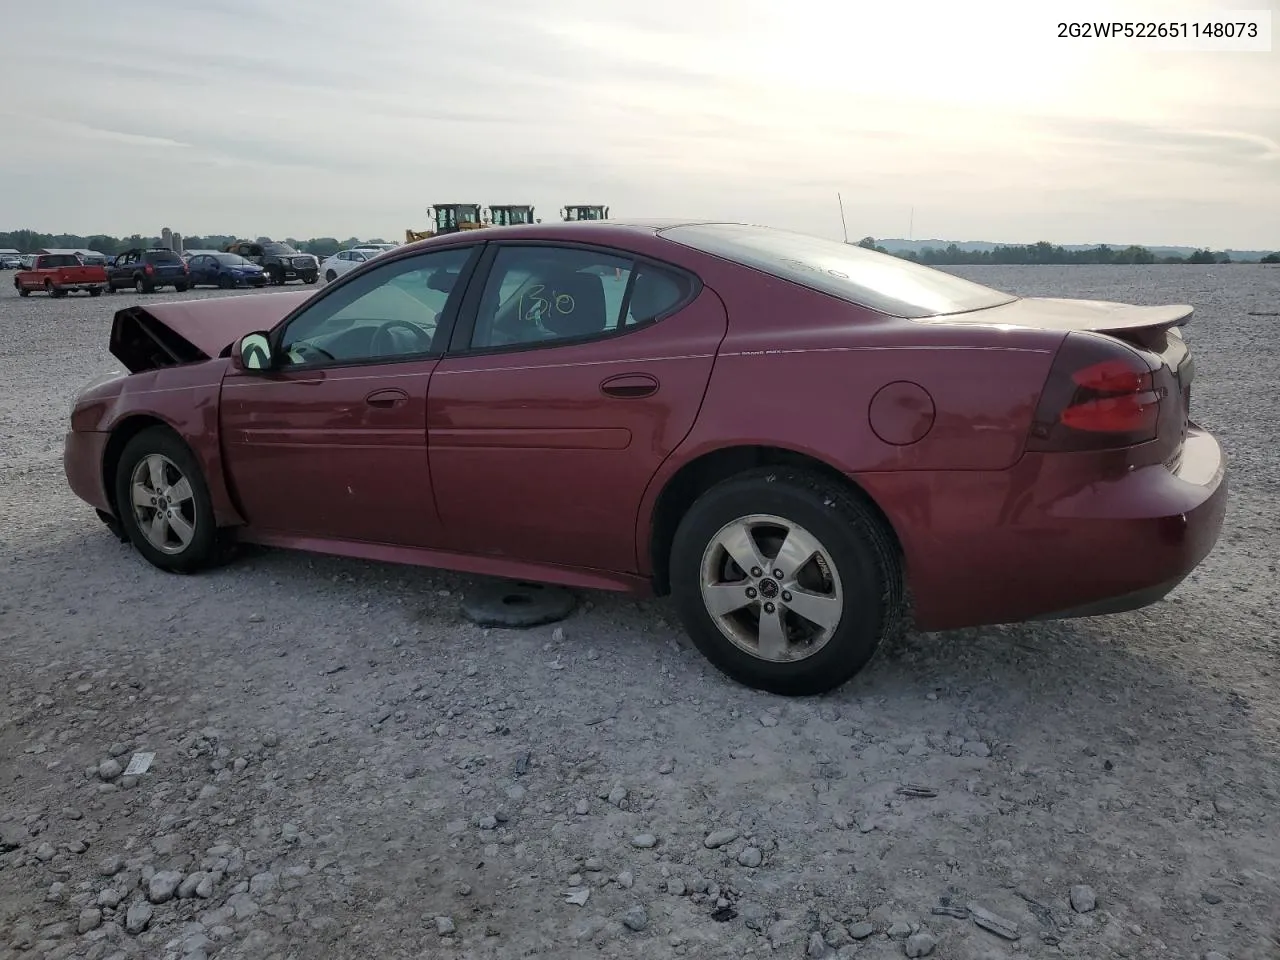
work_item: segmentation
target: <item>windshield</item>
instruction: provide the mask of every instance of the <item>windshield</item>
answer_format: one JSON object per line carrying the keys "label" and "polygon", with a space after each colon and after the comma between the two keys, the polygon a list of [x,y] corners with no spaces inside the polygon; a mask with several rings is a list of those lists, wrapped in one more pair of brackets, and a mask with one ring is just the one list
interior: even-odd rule
{"label": "windshield", "polygon": [[283,243],[272,243],[264,244],[262,248],[265,254],[272,255],[293,255],[301,253],[290,245]]}
{"label": "windshield", "polygon": [[214,257],[219,263],[229,266],[243,266],[250,265],[250,261],[237,254],[227,253],[220,253]]}
{"label": "windshield", "polygon": [[728,223],[682,225],[659,231],[659,235],[674,242],[744,265],[890,316],[913,319],[941,316],[988,308],[1017,300],[1014,296],[920,264],[850,244],[772,228]]}

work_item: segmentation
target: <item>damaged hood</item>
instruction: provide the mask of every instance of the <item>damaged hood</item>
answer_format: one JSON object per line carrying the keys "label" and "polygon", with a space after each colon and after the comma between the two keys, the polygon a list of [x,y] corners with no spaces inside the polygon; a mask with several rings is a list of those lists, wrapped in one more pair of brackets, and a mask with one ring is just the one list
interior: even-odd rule
{"label": "damaged hood", "polygon": [[218,356],[240,337],[248,333],[269,330],[316,293],[306,290],[139,305],[123,309],[115,314],[110,336],[110,352],[132,373],[155,368],[202,361]]}

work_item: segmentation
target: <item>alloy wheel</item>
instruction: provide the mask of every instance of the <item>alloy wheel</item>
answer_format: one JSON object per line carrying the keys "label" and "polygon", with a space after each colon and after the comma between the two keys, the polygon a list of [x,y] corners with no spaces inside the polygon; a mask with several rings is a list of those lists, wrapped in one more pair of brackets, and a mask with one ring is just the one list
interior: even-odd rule
{"label": "alloy wheel", "polygon": [[700,583],[702,599],[709,616],[728,640],[751,656],[771,662],[795,662],[812,656],[828,643],[842,621],[844,598],[840,577],[828,551],[813,533],[777,515],[751,514],[724,525],[711,540],[702,557]]}
{"label": "alloy wheel", "polygon": [[132,506],[139,530],[151,546],[166,554],[179,554],[188,547],[195,535],[196,511],[191,484],[172,460],[160,454],[153,453],[139,460],[132,472],[130,486]]}

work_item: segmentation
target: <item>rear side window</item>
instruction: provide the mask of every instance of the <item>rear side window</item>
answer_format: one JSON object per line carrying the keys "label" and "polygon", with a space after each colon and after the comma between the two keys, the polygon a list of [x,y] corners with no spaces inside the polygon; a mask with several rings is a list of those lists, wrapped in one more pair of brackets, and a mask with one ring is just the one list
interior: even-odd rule
{"label": "rear side window", "polygon": [[640,262],[634,272],[625,321],[626,325],[645,323],[661,316],[687,300],[693,294],[693,285],[688,277],[656,266]]}
{"label": "rear side window", "polygon": [[177,263],[182,262],[180,256],[174,251],[147,251],[144,255],[144,260],[149,263],[156,264]]}
{"label": "rear side window", "polygon": [[669,227],[658,232],[666,239],[891,316],[918,319],[979,310],[1014,301],[1018,298],[936,269],[846,243],[764,227],[727,223],[709,223]]}
{"label": "rear side window", "polygon": [[40,266],[47,268],[53,268],[81,266],[82,264],[77,256],[69,254],[61,254],[57,255],[44,255],[40,257]]}

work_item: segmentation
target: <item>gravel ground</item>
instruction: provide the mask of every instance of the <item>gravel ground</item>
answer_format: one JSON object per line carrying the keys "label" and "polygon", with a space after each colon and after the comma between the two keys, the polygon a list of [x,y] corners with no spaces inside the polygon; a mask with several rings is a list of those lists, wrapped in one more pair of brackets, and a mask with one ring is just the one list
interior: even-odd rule
{"label": "gravel ground", "polygon": [[[0,290],[0,958],[252,958],[745,957],[1202,957],[1259,960],[1280,956],[1280,697],[1277,693],[1276,544],[1280,539],[1275,462],[1278,319],[1247,314],[1280,310],[1280,268],[1236,266],[972,268],[955,271],[1023,294],[1195,303],[1196,416],[1220,436],[1231,456],[1233,497],[1220,547],[1169,600],[1137,613],[1087,621],[907,636],[834,696],[791,702],[744,690],[722,678],[687,644],[666,604],[594,594],[562,625],[521,632],[473,628],[459,618],[456,602],[470,580],[431,571],[264,550],[192,579],[162,574],[114,539],[66,487],[59,458],[70,397],[82,382],[113,365],[105,347],[111,312],[135,296],[24,300]],[[156,753],[142,776],[120,776],[136,751]]]}

